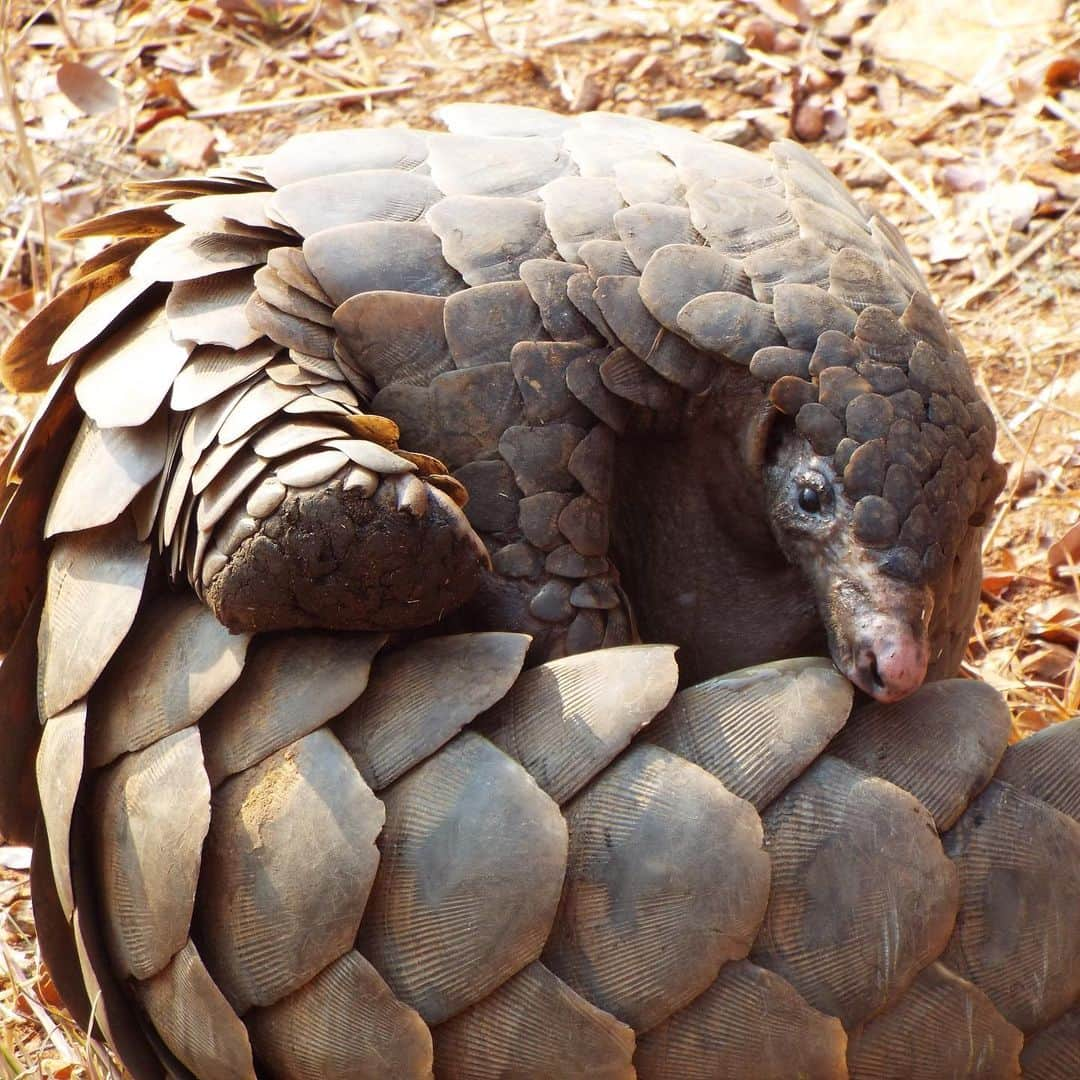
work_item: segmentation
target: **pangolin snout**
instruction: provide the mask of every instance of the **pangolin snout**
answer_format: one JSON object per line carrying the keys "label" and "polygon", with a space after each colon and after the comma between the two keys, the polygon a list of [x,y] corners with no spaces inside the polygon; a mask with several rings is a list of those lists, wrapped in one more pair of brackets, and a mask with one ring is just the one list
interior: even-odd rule
{"label": "pangolin snout", "polygon": [[925,630],[904,628],[882,636],[860,641],[855,650],[852,664],[853,670],[846,673],[853,683],[880,702],[892,702],[907,696],[922,684],[926,676],[929,657],[929,646]]}
{"label": "pangolin snout", "polygon": [[872,579],[856,583],[849,579],[836,583],[823,610],[834,662],[847,678],[865,693],[884,703],[897,701],[918,689],[926,679],[930,652],[928,628],[933,608],[933,596],[929,589]]}

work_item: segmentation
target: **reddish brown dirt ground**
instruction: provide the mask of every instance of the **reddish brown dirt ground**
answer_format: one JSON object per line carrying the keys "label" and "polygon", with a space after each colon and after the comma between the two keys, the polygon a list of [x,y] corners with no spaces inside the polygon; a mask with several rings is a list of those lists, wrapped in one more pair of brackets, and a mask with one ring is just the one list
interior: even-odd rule
{"label": "reddish brown dirt ground", "polygon": [[[896,222],[961,336],[978,379],[999,420],[998,455],[1009,465],[1009,481],[986,539],[984,594],[965,669],[997,685],[1011,703],[1016,738],[1080,710],[1080,523],[1080,58],[1080,14],[1059,0],[1028,0],[1008,5],[1015,24],[987,27],[955,0],[932,5],[874,0],[771,0],[720,2],[572,0],[360,3],[305,0],[0,1],[0,341],[10,336],[93,248],[56,239],[59,228],[119,204],[124,180],[208,167],[222,157],[266,150],[301,128],[429,123],[433,107],[450,99],[522,103],[569,112],[600,108],[663,118],[757,150],[779,135],[804,139],[862,197],[876,202]],[[107,1076],[115,1066],[71,1025],[37,957],[22,850],[0,846],[0,1076]],[[0,391],[0,454],[24,426],[36,402]]]}

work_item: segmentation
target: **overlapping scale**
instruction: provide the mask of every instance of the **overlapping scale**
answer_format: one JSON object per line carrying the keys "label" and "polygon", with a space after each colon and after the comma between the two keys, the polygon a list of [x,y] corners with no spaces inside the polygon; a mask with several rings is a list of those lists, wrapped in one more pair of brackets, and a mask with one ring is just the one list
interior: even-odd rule
{"label": "overlapping scale", "polygon": [[762,846],[761,823],[751,805],[732,795],[704,770],[659,748],[645,745],[630,749],[565,808],[570,841],[566,881],[556,919],[543,954],[543,963],[585,998],[639,1031],[647,1031],[695,998],[712,983],[724,963],[747,955],[769,898],[769,859]]}
{"label": "overlapping scale", "polygon": [[398,1001],[374,967],[358,952],[350,951],[341,956],[299,989],[269,1007],[253,1009],[245,1018],[257,1054],[269,1064],[269,1075],[297,1080],[382,1080],[391,1076],[398,1080],[426,1080],[431,1076],[432,1037],[418,1013]]}
{"label": "overlapping scale", "polygon": [[714,678],[681,691],[648,729],[644,738],[681,756],[716,776],[731,792],[752,803],[761,812],[819,755],[849,715],[853,694],[852,687],[826,659],[807,659],[776,662]]}
{"label": "overlapping scale", "polygon": [[433,1029],[437,1075],[452,1080],[497,1080],[508,1075],[559,1077],[563,1080],[632,1080],[635,1074],[631,1062],[634,1046],[634,1031],[588,1002],[537,961],[517,973],[477,1004]]}
{"label": "overlapping scale", "polygon": [[145,749],[135,751],[106,769],[96,780],[94,796],[94,853],[97,864],[103,920],[112,963],[121,977],[147,978],[158,973],[187,940],[199,873],[201,849],[210,823],[210,784],[203,765],[202,748],[198,730],[194,726],[165,737]]}
{"label": "overlapping scale", "polygon": [[270,1005],[297,989],[352,946],[379,861],[375,840],[384,824],[384,808],[360,778],[340,742],[321,729],[289,745],[222,784],[215,792],[196,909],[195,933],[211,975],[237,1013],[243,1015],[249,1007]]}
{"label": "overlapping scale", "polygon": [[762,815],[774,878],[768,908],[751,959],[785,977],[813,1007],[839,1018],[849,1029],[895,1001],[923,967],[942,953],[956,919],[959,891],[956,868],[942,850],[930,815],[913,797],[882,780],[865,776],[845,763],[827,755],[822,757]]}
{"label": "overlapping scale", "polygon": [[559,898],[566,859],[566,824],[556,806],[517,763],[480,736],[466,732],[381,793],[388,814],[382,844],[382,861],[359,933],[358,949],[370,960],[402,1001],[414,1007],[430,1025],[446,1020],[480,1000],[537,957],[546,942]]}
{"label": "overlapping scale", "polygon": [[844,1057],[847,1041],[841,1022],[810,1007],[781,976],[743,960],[724,965],[715,981],[691,1003],[639,1037],[634,1062],[639,1080],[741,1080],[750,1076],[758,1080],[787,1080],[794,1076],[811,1080],[829,1080],[847,1076]]}
{"label": "overlapping scale", "polygon": [[360,773],[373,790],[380,791],[438,749],[478,715],[503,696],[519,675],[529,641],[526,635],[490,633],[486,634],[461,634],[429,639],[377,659],[368,688],[334,721],[334,731],[352,757]]}

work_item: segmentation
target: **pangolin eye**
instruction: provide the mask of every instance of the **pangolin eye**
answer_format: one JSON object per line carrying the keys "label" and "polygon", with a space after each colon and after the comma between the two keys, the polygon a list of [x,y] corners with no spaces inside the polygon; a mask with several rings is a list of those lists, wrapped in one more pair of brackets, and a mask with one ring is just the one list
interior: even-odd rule
{"label": "pangolin eye", "polygon": [[811,514],[817,514],[821,512],[822,508],[822,503],[821,496],[818,490],[810,486],[802,485],[799,489],[797,498],[800,508],[804,511]]}

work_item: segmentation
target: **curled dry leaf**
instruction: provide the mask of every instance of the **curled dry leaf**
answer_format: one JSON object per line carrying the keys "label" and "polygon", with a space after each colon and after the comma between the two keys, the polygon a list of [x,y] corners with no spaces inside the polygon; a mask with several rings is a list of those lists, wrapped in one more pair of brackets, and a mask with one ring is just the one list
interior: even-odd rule
{"label": "curled dry leaf", "polygon": [[122,91],[113,83],[85,64],[74,62],[64,62],[57,71],[56,76],[59,89],[79,110],[88,115],[97,115],[109,112],[122,106],[125,100]]}
{"label": "curled dry leaf", "polygon": [[1073,564],[1080,564],[1080,521],[1078,521],[1056,542],[1050,547],[1047,557],[1049,565],[1055,569]]}
{"label": "curled dry leaf", "polygon": [[171,116],[152,128],[137,141],[136,149],[139,156],[154,162],[172,163],[185,168],[195,169],[205,165],[215,158],[215,137],[211,129],[201,122],[178,116]]}
{"label": "curled dry leaf", "polygon": [[1073,87],[1080,86],[1080,60],[1075,57],[1064,57],[1051,62],[1047,67],[1044,78],[1047,89],[1051,94],[1058,94],[1061,90]]}

